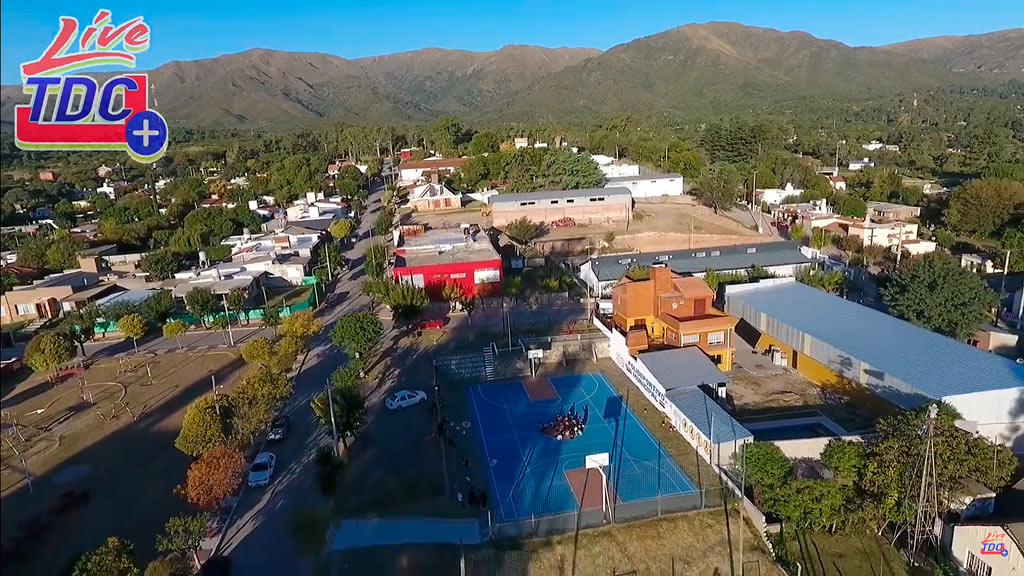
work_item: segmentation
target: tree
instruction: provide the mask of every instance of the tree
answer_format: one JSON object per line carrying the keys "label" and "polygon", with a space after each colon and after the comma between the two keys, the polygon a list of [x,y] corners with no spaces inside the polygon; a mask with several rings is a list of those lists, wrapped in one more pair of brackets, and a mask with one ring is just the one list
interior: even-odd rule
{"label": "tree", "polygon": [[762,502],[771,491],[777,489],[787,482],[790,476],[792,466],[789,460],[776,444],[769,442],[754,442],[743,445],[739,453],[734,456],[735,462],[739,469],[745,473],[746,482],[751,485]]}
{"label": "tree", "polygon": [[228,309],[236,315],[236,318],[241,318],[244,314],[246,318],[246,324],[248,324],[248,316],[245,314],[248,300],[246,293],[240,289],[233,289],[226,294],[225,299]]}
{"label": "tree", "polygon": [[119,332],[132,339],[136,354],[138,353],[137,340],[145,335],[147,326],[145,321],[140,314],[135,313],[122,317],[117,322],[117,327]]}
{"label": "tree", "polygon": [[424,289],[410,284],[398,284],[389,281],[385,285],[386,287],[381,301],[390,308],[396,320],[410,321],[420,316],[429,305],[429,299]]}
{"label": "tree", "polygon": [[0,271],[0,294],[5,293],[21,283],[20,282],[17,276],[8,270]]}
{"label": "tree", "polygon": [[470,142],[470,146],[469,151],[472,156],[478,156],[487,153],[494,153],[499,151],[500,138],[494,132],[484,131],[475,133]]}
{"label": "tree", "polygon": [[215,305],[215,298],[212,292],[208,289],[200,287],[196,287],[187,292],[184,298],[187,309],[204,328],[207,326],[206,322],[206,318],[212,311]]}
{"label": "tree", "polygon": [[728,210],[734,206],[740,193],[740,179],[733,170],[725,168],[716,169],[712,168],[707,170],[703,176],[698,179],[694,193],[696,199],[706,206],[713,208],[716,214],[723,210]]}
{"label": "tree", "polygon": [[89,306],[83,309],[65,312],[64,317],[61,323],[61,333],[69,340],[78,344],[80,353],[83,357],[87,355],[83,344],[92,340],[95,334],[95,323],[98,319],[99,311],[93,306]]}
{"label": "tree", "polygon": [[185,262],[183,256],[178,252],[167,248],[147,253],[139,262],[139,267],[144,271],[148,273],[150,279],[155,280],[165,280],[170,278],[184,267]]}
{"label": "tree", "polygon": [[108,537],[106,541],[99,547],[83,554],[75,563],[71,572],[72,576],[138,576],[140,572],[135,557],[134,545],[129,541],[114,537]]}
{"label": "tree", "polygon": [[454,311],[456,307],[456,303],[463,299],[463,291],[461,286],[453,282],[447,282],[442,288],[441,295],[443,299],[449,303],[450,311]]}
{"label": "tree", "polygon": [[333,371],[330,377],[331,385],[336,388],[353,387],[357,387],[363,372],[363,365],[360,359],[355,358],[350,360],[343,366]]}
{"label": "tree", "polygon": [[329,402],[325,393],[318,394],[310,403],[312,411],[322,425],[330,430],[331,424],[331,416],[327,406],[332,405],[334,414],[334,424],[342,441],[343,445],[347,447],[347,438],[355,435],[365,423],[366,417],[366,408],[365,399],[357,387],[353,386],[336,387],[332,386],[331,392],[332,396]]}
{"label": "tree", "polygon": [[378,343],[383,333],[383,326],[379,318],[374,314],[367,312],[356,312],[344,315],[337,320],[331,332],[331,340],[334,345],[344,350],[351,358],[358,358],[371,349]]}
{"label": "tree", "polygon": [[386,245],[381,243],[374,243],[367,250],[364,259],[364,272],[369,278],[378,279],[382,278],[387,265],[388,253],[388,249]]}
{"label": "tree", "polygon": [[508,223],[505,229],[505,234],[520,244],[529,244],[540,235],[541,226],[524,216]]}
{"label": "tree", "polygon": [[796,275],[797,281],[819,289],[830,294],[838,294],[845,285],[846,281],[845,275],[841,272],[837,270],[824,271],[816,268],[807,267],[800,270]]}
{"label": "tree", "polygon": [[278,328],[281,323],[280,306],[276,304],[270,305],[265,309],[262,321],[264,326],[273,328],[275,336],[276,338],[278,334]]}
{"label": "tree", "polygon": [[373,225],[374,233],[383,238],[387,238],[391,236],[394,227],[395,209],[393,206],[385,206],[378,214]]}
{"label": "tree", "polygon": [[600,169],[595,161],[585,154],[578,154],[568,149],[560,149],[548,150],[543,156],[539,171],[540,185],[545,188],[566,189],[581,189],[598,187],[604,182],[604,174]]}
{"label": "tree", "polygon": [[[924,406],[914,411],[896,411],[877,420],[876,433],[865,438],[866,462],[859,487],[870,504],[870,513],[881,522],[905,523],[913,520],[915,499],[908,497],[908,487],[920,485],[920,462],[924,440],[920,431],[923,427],[929,406]],[[1009,448],[958,428],[954,422],[962,416],[948,404],[940,404],[934,426],[934,442],[937,492],[940,514],[949,509],[951,502],[961,496],[960,479],[966,477],[974,479],[997,493],[1010,482],[1017,462]]]}
{"label": "tree", "polygon": [[214,317],[210,324],[210,328],[221,333],[224,344],[228,344],[228,340],[226,332],[230,329],[230,323],[226,315],[222,313],[218,313]]}
{"label": "tree", "polygon": [[[325,265],[329,264],[329,268],[330,272],[325,280],[331,278],[342,265],[343,255],[340,247],[335,242],[323,242],[317,249],[316,254],[318,262]],[[317,273],[324,269],[328,268],[328,265],[322,268],[318,265]]]}
{"label": "tree", "polygon": [[166,555],[159,557],[150,562],[145,569],[144,576],[192,576],[192,569],[187,560],[180,553],[171,553]]}
{"label": "tree", "polygon": [[867,209],[867,204],[863,199],[846,193],[836,192],[832,198],[833,210],[837,213],[844,216],[861,219],[865,217]]}
{"label": "tree", "polygon": [[165,290],[159,290],[138,305],[137,310],[147,324],[151,325],[156,324],[162,324],[170,315],[173,311],[175,306],[173,298],[170,292]]}
{"label": "tree", "polygon": [[186,411],[180,431],[174,443],[175,447],[186,454],[195,457],[215,447],[225,444],[231,432],[231,405],[230,396],[216,394],[201,397],[190,404]]}
{"label": "tree", "polygon": [[882,260],[885,254],[885,247],[875,244],[869,244],[862,247],[860,253],[861,258],[865,266],[869,267]]}
{"label": "tree", "polygon": [[232,391],[232,437],[240,444],[251,443],[259,433],[270,424],[274,414],[287,398],[291,396],[293,389],[291,382],[280,372],[267,368],[262,368],[248,376]]}
{"label": "tree", "polygon": [[283,320],[281,329],[285,338],[293,338],[305,344],[322,330],[322,324],[315,317],[312,310],[306,309],[288,316]]}
{"label": "tree", "polygon": [[789,239],[795,242],[802,242],[806,235],[804,228],[799,224],[794,224],[789,227],[788,233]]}
{"label": "tree", "polygon": [[25,363],[37,371],[48,371],[52,370],[55,374],[59,367],[73,358],[74,354],[74,344],[61,334],[53,332],[48,332],[35,335],[25,349],[24,355]]}
{"label": "tree", "polygon": [[866,461],[866,450],[863,442],[835,438],[830,440],[821,454],[821,461],[834,474],[837,481],[845,485],[854,485],[858,483],[862,474]]}
{"label": "tree", "polygon": [[843,520],[849,508],[856,503],[850,488],[833,481],[812,479],[794,479],[777,488],[770,498],[769,510],[781,518],[786,524],[802,530],[814,531],[838,524]]}
{"label": "tree", "polygon": [[242,348],[241,354],[246,363],[257,364],[265,368],[271,366],[275,355],[275,348],[273,342],[266,338],[260,337],[247,342]]}
{"label": "tree", "polygon": [[511,300],[513,305],[517,304],[517,299],[522,289],[522,276],[508,276],[502,279],[501,286],[502,293]]}
{"label": "tree", "polygon": [[1001,250],[999,256],[1001,263],[1006,261],[1007,252],[1009,252],[1009,266],[1008,271],[1012,273],[1019,272],[1024,272],[1024,224],[1015,229],[1011,228],[1006,230],[1002,236],[1000,244]]}
{"label": "tree", "polygon": [[234,447],[218,446],[203,453],[188,467],[185,483],[181,491],[188,503],[204,511],[213,511],[220,507],[223,501],[233,495],[242,482],[246,465],[244,457],[240,450]]}
{"label": "tree", "polygon": [[940,253],[931,253],[918,258],[899,268],[881,291],[884,300],[892,314],[923,327],[960,340],[967,339],[987,317],[989,312],[998,305],[998,297],[979,276],[962,267],[950,257]]}
{"label": "tree", "polygon": [[830,242],[831,234],[822,228],[813,228],[808,243],[811,248],[820,250],[827,246]]}
{"label": "tree", "polygon": [[540,286],[541,290],[548,295],[549,304],[552,295],[561,291],[562,286],[561,279],[556,276],[550,276],[541,280]]}
{"label": "tree", "polygon": [[314,459],[316,470],[317,485],[322,495],[329,497],[333,496],[336,492],[338,479],[344,469],[344,462],[336,455],[335,451],[325,446],[321,446],[316,452]]}
{"label": "tree", "polygon": [[156,549],[161,552],[170,553],[191,554],[197,569],[201,566],[196,552],[206,536],[209,515],[203,513],[191,515],[181,515],[170,518],[166,524],[164,534],[157,536]]}
{"label": "tree", "polygon": [[1014,181],[995,178],[984,178],[967,181],[955,191],[950,201],[949,207],[945,214],[946,225],[960,233],[976,238],[990,237],[1010,219],[1015,204],[1024,200],[1024,184]]}
{"label": "tree", "polygon": [[332,221],[328,229],[329,232],[334,239],[340,241],[345,241],[353,231],[354,227],[352,220],[345,218],[347,219],[340,219]]}
{"label": "tree", "polygon": [[632,265],[625,271],[624,276],[630,280],[637,281],[649,280],[651,271],[650,266],[638,265]]}
{"label": "tree", "polygon": [[187,325],[183,322],[179,320],[173,320],[163,325],[162,332],[164,338],[175,338],[178,349],[182,350],[180,337],[186,333],[187,329]]}

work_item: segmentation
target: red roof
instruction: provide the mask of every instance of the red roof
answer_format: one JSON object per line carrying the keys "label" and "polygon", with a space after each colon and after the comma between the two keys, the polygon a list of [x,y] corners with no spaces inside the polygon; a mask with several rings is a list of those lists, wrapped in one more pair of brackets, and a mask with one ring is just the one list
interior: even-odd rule
{"label": "red roof", "polygon": [[457,168],[464,164],[469,158],[443,158],[441,159],[434,159],[418,161],[404,161],[399,164],[399,169],[427,169],[450,168]]}

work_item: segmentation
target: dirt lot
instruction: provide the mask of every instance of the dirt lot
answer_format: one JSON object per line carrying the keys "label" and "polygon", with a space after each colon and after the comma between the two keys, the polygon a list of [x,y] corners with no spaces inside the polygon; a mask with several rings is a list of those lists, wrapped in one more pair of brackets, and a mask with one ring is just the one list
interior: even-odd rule
{"label": "dirt lot", "polygon": [[[21,439],[7,426],[2,454],[3,517],[4,565],[13,574],[58,574],[77,554],[99,544],[107,536],[114,535],[131,539],[143,564],[154,556],[154,538],[169,517],[184,510],[183,502],[172,494],[173,487],[182,482],[190,459],[172,446],[186,407],[194,399],[210,391],[210,374],[228,391],[242,364],[236,353],[221,351],[200,354],[174,353],[152,358],[133,358],[134,371],[118,376],[118,360],[104,358],[84,373],[84,386],[74,375],[54,387],[38,374],[4,393],[3,406],[6,424],[16,414]],[[67,491],[89,494],[86,502],[62,509],[56,505]],[[31,491],[25,480],[24,468],[11,447],[23,454],[32,482]],[[13,556],[6,547],[18,537],[22,539]],[[152,383],[145,367],[148,360]]]}
{"label": "dirt lot", "polygon": [[[539,240],[540,242],[578,238],[590,238],[593,246],[599,246],[602,238],[609,232],[615,233],[614,251],[639,251],[643,252],[774,241],[779,238],[762,235],[723,215],[716,214],[709,208],[696,204],[689,198],[661,198],[636,200],[634,208],[634,219],[629,225],[601,226],[580,226],[569,228],[549,228]],[[487,219],[477,207],[460,210],[434,213],[413,212],[404,220],[411,224],[424,224],[436,229],[457,227],[462,223],[488,225]]]}

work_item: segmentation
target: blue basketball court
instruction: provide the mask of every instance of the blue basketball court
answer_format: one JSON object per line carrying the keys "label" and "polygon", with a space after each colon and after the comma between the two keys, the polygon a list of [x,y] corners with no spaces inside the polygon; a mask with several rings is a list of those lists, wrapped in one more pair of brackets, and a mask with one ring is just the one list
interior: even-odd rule
{"label": "blue basketball court", "polygon": [[[545,378],[527,383],[520,381],[492,383],[469,387],[468,392],[482,451],[484,465],[488,468],[489,504],[497,522],[508,522],[526,518],[571,512],[578,509],[582,500],[589,508],[596,485],[596,499],[600,502],[600,477],[596,469],[587,476],[584,464],[586,454],[609,452],[610,462],[605,471],[609,480],[610,496],[621,503],[696,492],[690,480],[623,403],[622,399],[600,373]],[[580,415],[589,404],[589,419],[582,435],[572,440],[557,440],[540,433],[540,425],[552,421],[559,412],[567,412],[573,404]]]}

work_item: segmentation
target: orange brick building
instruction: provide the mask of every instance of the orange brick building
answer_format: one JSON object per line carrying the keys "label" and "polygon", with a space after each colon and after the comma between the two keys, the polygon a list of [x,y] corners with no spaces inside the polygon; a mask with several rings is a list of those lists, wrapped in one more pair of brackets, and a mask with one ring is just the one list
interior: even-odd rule
{"label": "orange brick building", "polygon": [[723,371],[731,370],[734,350],[733,342],[736,319],[714,308],[712,304],[715,294],[701,278],[679,276],[663,264],[651,266],[650,280],[634,281],[624,277],[613,289],[613,325],[625,334],[630,353],[635,355],[653,346],[681,347],[698,346]]}

